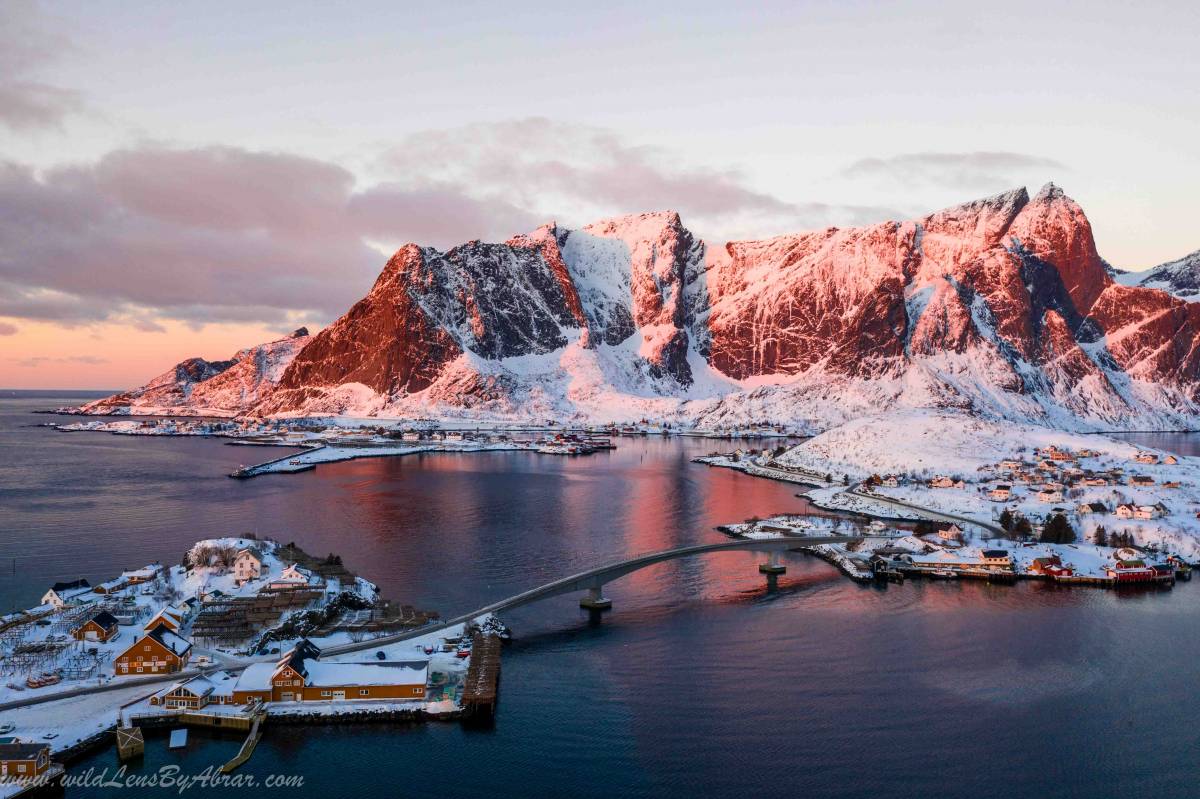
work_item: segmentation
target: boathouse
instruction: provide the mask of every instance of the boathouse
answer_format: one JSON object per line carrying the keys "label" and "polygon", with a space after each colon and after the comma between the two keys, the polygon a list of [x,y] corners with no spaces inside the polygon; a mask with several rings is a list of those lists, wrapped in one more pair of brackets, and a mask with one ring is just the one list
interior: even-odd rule
{"label": "boathouse", "polygon": [[[270,678],[271,702],[307,701],[378,700],[411,700],[424,698],[428,679],[428,661],[323,662],[319,660],[320,650],[306,639],[301,641],[280,660]],[[244,689],[247,693],[255,689],[248,682]],[[244,690],[239,681],[238,690]]]}

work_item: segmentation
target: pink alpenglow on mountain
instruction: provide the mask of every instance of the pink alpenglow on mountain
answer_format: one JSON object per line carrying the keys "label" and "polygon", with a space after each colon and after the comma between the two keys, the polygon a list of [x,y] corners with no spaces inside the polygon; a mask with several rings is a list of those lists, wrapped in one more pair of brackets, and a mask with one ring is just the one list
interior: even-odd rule
{"label": "pink alpenglow on mountain", "polygon": [[618,217],[571,231],[551,224],[501,244],[470,242],[445,252],[408,243],[391,258],[367,296],[323,331],[245,350],[229,362],[187,361],[145,387],[85,406],[86,412],[386,416],[434,415],[522,419],[553,417],[607,422],[650,417],[705,427],[771,421],[820,430],[850,418],[898,407],[955,407],[982,415],[1081,429],[1103,429],[1119,425],[1194,426],[1200,417],[1200,307],[1159,289],[1115,283],[1098,253],[1083,209],[1050,184],[1031,199],[1023,188],[911,220],[716,245],[695,239],[674,211]]}

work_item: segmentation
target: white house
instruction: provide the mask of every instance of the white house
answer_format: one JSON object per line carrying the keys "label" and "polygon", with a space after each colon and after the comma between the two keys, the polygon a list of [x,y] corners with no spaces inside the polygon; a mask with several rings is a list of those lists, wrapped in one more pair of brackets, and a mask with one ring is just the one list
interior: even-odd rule
{"label": "white house", "polygon": [[240,585],[261,576],[262,568],[262,556],[256,548],[248,547],[240,550],[236,555],[233,566],[233,574],[236,582]]}
{"label": "white house", "polygon": [[75,601],[84,594],[90,593],[91,589],[89,582],[85,579],[80,579],[75,581],[55,583],[43,596],[41,600],[41,605],[48,605],[60,610],[67,604]]}
{"label": "white house", "polygon": [[1062,490],[1054,488],[1045,487],[1036,494],[1038,501],[1043,502],[1061,502],[1063,498]]}
{"label": "white house", "polygon": [[272,578],[267,587],[270,590],[284,590],[296,588],[305,588],[311,585],[320,585],[322,581],[319,576],[306,569],[301,568],[295,563],[286,568],[276,577]]}
{"label": "white house", "polygon": [[1158,518],[1162,516],[1163,512],[1160,506],[1154,505],[1143,505],[1135,507],[1133,515],[1134,519],[1149,520]]}
{"label": "white house", "polygon": [[944,476],[936,476],[930,481],[929,486],[935,488],[950,488],[955,486],[955,482],[950,477]]}
{"label": "white house", "polygon": [[1134,517],[1135,507],[1131,504],[1118,504],[1115,510],[1115,512],[1118,518],[1128,519]]}
{"label": "white house", "polygon": [[1008,501],[1012,497],[1011,486],[1003,484],[998,484],[986,493],[990,500],[1000,502]]}

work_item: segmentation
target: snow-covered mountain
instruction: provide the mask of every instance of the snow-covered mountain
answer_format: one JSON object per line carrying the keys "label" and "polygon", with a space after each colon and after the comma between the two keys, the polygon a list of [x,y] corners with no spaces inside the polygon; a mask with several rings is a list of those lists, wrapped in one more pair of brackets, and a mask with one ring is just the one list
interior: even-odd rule
{"label": "snow-covered mountain", "polygon": [[1200,302],[1200,249],[1177,260],[1165,263],[1143,272],[1123,273],[1114,278],[1126,285],[1133,285],[1149,288],[1161,289],[1189,302]]}
{"label": "snow-covered mountain", "polygon": [[133,413],[151,415],[198,415],[231,416],[239,413],[263,400],[280,380],[286,367],[311,338],[306,328],[300,328],[286,338],[242,350],[226,361],[209,361],[199,358],[188,359],[139,388],[89,403],[81,409],[91,414]]}
{"label": "snow-covered mountain", "polygon": [[696,240],[673,211],[625,216],[570,230],[551,224],[502,244],[470,242],[445,252],[408,243],[390,259],[368,295],[317,336],[272,355],[273,370],[258,371],[254,391],[209,390],[221,375],[182,365],[145,388],[97,403],[94,411],[158,408],[161,380],[173,384],[172,407],[281,415],[568,417],[608,421],[652,417],[707,426],[777,420],[822,429],[857,416],[898,407],[954,407],[985,415],[1084,429],[1142,426],[1194,426],[1200,417],[1200,308],[1160,291],[1116,283],[1096,251],[1089,222],[1079,206],[1051,184],[1031,198],[1023,188],[931,214],[921,219],[715,245]]}

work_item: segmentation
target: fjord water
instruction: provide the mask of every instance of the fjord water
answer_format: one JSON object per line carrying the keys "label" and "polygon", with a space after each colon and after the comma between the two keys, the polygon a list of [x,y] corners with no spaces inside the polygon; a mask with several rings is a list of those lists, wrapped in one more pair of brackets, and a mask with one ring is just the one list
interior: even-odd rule
{"label": "fjord water", "polygon": [[[1195,796],[1200,635],[1195,582],[1169,591],[1100,591],[1024,583],[1014,586],[912,582],[883,589],[852,584],[822,561],[794,555],[776,593],[767,594],[752,553],[727,553],[659,565],[608,586],[615,608],[595,625],[569,596],[538,603],[507,616],[516,640],[505,649],[501,702],[493,729],[471,730],[455,724],[271,727],[244,771],[253,775],[304,774],[303,796],[502,796],[670,797],[762,795],[849,796]],[[453,615],[591,565],[646,551],[722,539],[714,524],[807,509],[792,486],[692,464],[689,458],[725,444],[698,440],[620,439],[617,451],[579,459],[511,452],[357,460],[301,474],[233,481],[225,473],[279,451],[227,446],[218,440],[134,438],[91,433],[65,434],[30,426],[53,418],[28,413],[66,400],[27,396],[0,400],[0,610],[34,604],[48,582],[82,575],[95,580],[155,559],[175,563],[197,538],[255,531],[323,554],[334,550],[393,599]],[[231,756],[240,741],[196,736],[183,754],[152,738],[141,771],[175,763],[191,774]],[[72,769],[116,767],[115,754],[105,750]],[[110,788],[77,788],[67,796],[121,795]]]}

